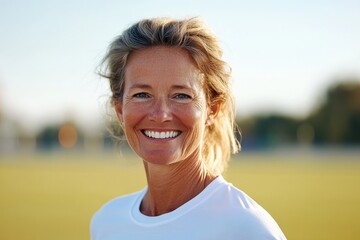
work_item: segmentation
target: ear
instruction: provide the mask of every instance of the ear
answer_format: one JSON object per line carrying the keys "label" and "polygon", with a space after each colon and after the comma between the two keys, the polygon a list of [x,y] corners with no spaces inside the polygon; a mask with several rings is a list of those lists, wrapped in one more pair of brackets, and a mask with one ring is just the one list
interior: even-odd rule
{"label": "ear", "polygon": [[122,109],[123,105],[122,107],[122,102],[116,102],[114,106],[117,117],[120,123],[124,122],[123,121],[123,114]]}
{"label": "ear", "polygon": [[221,108],[222,102],[221,100],[215,100],[210,104],[209,109],[208,116],[206,121],[206,125],[209,126],[213,124],[214,124],[216,118]]}

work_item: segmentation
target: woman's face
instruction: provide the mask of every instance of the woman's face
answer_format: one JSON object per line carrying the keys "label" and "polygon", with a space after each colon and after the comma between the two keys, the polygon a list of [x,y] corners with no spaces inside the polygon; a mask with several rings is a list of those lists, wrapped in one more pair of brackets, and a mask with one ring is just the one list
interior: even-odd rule
{"label": "woman's face", "polygon": [[134,52],[130,55],[125,71],[125,80],[123,101],[115,106],[119,118],[123,123],[125,133],[128,141],[133,150],[145,161],[149,163],[166,165],[194,157],[200,157],[203,138],[208,113],[205,94],[203,87],[203,81],[193,60],[186,50],[161,46],[148,48]]}

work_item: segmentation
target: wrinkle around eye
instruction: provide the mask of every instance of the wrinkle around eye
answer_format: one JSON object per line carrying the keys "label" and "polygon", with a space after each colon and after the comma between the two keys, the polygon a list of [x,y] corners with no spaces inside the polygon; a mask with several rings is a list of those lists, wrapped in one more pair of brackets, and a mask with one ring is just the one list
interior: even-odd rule
{"label": "wrinkle around eye", "polygon": [[175,94],[171,97],[172,101],[179,104],[183,104],[190,103],[194,101],[194,97],[188,94],[181,93],[179,94]]}
{"label": "wrinkle around eye", "polygon": [[[149,100],[150,98],[151,100],[151,96],[147,93],[139,92],[141,93],[128,94],[125,96],[124,97],[124,102],[127,104],[133,102],[133,103],[140,102],[144,102]],[[141,94],[145,94],[143,95],[141,97]]]}
{"label": "wrinkle around eye", "polygon": [[150,98],[150,95],[148,93],[144,92],[138,92],[140,93],[136,93],[131,96],[134,98],[141,98],[139,99],[144,98]]}
{"label": "wrinkle around eye", "polygon": [[175,94],[174,98],[177,99],[185,99],[183,100],[188,99],[193,99],[193,97],[188,94],[182,93],[178,93],[180,94]]}

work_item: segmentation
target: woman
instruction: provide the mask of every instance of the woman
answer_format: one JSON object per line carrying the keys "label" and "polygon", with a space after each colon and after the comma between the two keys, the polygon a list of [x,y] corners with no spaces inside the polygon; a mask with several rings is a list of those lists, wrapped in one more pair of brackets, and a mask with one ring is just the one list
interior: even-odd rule
{"label": "woman", "polygon": [[91,236],[93,240],[124,239],[286,239],[276,223],[268,213],[249,197],[226,181],[221,175],[232,153],[237,152],[239,147],[234,134],[234,100],[231,94],[229,82],[230,72],[222,58],[222,52],[215,37],[198,18],[192,18],[179,21],[170,19],[159,18],[140,21],[129,28],[112,43],[105,58],[108,66],[105,76],[109,79],[112,93],[112,103],[130,146],[143,160],[148,186],[142,191],[114,199],[105,205],[94,215],[91,225]]}

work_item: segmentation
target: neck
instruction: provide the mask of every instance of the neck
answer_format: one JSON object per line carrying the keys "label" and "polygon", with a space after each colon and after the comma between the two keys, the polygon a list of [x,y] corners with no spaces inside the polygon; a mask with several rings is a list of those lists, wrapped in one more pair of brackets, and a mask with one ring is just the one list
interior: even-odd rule
{"label": "neck", "polygon": [[180,162],[169,165],[158,165],[149,163],[144,161],[144,163],[148,185],[148,190],[143,199],[140,210],[144,214],[150,216],[156,216],[173,211],[200,193],[216,177],[209,174],[200,160],[195,161],[188,159]]}

